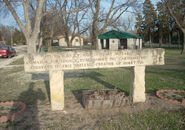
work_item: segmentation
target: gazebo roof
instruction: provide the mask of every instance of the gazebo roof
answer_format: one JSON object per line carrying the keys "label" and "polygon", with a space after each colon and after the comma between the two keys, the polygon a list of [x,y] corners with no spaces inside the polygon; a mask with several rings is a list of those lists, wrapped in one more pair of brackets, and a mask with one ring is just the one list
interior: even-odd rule
{"label": "gazebo roof", "polygon": [[141,37],[130,33],[118,31],[112,30],[103,34],[100,34],[98,37],[98,39],[125,39],[132,38],[141,39]]}

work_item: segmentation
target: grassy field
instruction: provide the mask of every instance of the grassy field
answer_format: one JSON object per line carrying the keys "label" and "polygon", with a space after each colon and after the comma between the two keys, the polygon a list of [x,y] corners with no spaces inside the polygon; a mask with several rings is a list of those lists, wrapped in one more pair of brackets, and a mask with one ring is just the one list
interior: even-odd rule
{"label": "grassy field", "polygon": [[[66,113],[59,111],[53,112],[50,108],[49,86],[48,75],[47,73],[35,74],[26,74],[23,67],[0,69],[0,101],[4,101],[17,100],[22,101],[28,105],[22,119],[18,121],[14,120],[4,123],[0,123],[0,128],[29,129],[39,129],[44,128],[59,129],[109,129],[113,130],[118,129],[136,129],[140,130],[147,129],[172,129],[170,130],[179,129],[185,129],[185,106],[165,102],[155,97],[155,92],[160,89],[178,89],[185,90],[185,55],[180,55],[180,50],[176,49],[166,49],[165,62],[165,66],[150,66],[146,67],[146,91],[147,95],[151,95],[152,100],[151,102],[149,97],[147,103],[132,105],[128,107],[112,110],[98,110],[94,111],[84,109],[80,102],[82,90],[87,89],[116,88],[118,88],[123,91],[129,96],[130,82],[130,68],[97,69],[86,70],[70,71],[65,72],[65,109]],[[13,63],[12,65],[23,64],[23,58]]]}
{"label": "grassy field", "polygon": [[10,65],[23,65],[24,63],[24,62],[23,58],[21,58],[17,60],[12,62]]}

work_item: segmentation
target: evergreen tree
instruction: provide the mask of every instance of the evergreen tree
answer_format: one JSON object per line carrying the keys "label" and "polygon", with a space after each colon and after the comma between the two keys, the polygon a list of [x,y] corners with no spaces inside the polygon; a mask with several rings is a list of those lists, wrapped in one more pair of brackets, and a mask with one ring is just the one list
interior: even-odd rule
{"label": "evergreen tree", "polygon": [[142,26],[143,22],[143,18],[141,14],[139,13],[137,13],[136,19],[136,23],[135,27],[137,30],[137,34],[141,36],[142,36],[143,29],[142,28],[143,24]]}
{"label": "evergreen tree", "polygon": [[168,32],[169,28],[168,15],[166,8],[164,8],[164,3],[160,2],[158,2],[157,5],[158,16],[157,23],[158,27],[159,39],[159,45],[160,47],[163,41],[163,37],[168,34],[169,30]]}
{"label": "evergreen tree", "polygon": [[185,53],[185,0],[163,0],[163,1],[168,9],[170,14],[175,20],[175,21],[177,24],[179,28],[180,28],[184,35],[184,40],[182,52],[181,52],[182,54]]}
{"label": "evergreen tree", "polygon": [[156,12],[153,5],[150,0],[145,0],[143,4],[143,16],[144,14],[143,19],[144,19],[143,23],[143,27],[145,31],[146,31],[148,35],[148,39],[151,46],[152,39],[152,35],[155,31],[156,27],[156,16],[157,18]]}
{"label": "evergreen tree", "polygon": [[13,34],[14,43],[15,42],[25,42],[25,38],[22,32],[17,29],[16,27],[15,30]]}

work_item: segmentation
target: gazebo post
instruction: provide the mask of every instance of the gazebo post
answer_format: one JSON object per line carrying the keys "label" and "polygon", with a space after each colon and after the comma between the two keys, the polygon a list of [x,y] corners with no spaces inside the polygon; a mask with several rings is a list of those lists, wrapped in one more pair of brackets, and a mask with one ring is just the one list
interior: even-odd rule
{"label": "gazebo post", "polygon": [[101,50],[102,49],[101,44],[101,39],[96,40],[98,41],[98,50]]}

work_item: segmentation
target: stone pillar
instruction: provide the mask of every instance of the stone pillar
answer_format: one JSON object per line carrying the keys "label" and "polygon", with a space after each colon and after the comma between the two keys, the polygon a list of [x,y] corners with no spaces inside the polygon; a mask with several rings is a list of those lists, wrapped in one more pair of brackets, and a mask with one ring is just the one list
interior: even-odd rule
{"label": "stone pillar", "polygon": [[140,42],[139,44],[140,40],[141,39],[135,39],[136,41],[136,46],[135,44],[136,48],[136,49],[140,49]]}
{"label": "stone pillar", "polygon": [[98,39],[98,50],[101,50],[102,49],[101,44],[101,39]]}
{"label": "stone pillar", "polygon": [[142,49],[142,39],[140,39],[140,49]]}
{"label": "stone pillar", "polygon": [[106,48],[107,47],[106,42],[106,38],[105,40],[104,38],[103,43],[104,48]]}
{"label": "stone pillar", "polygon": [[51,106],[52,110],[63,110],[64,108],[64,72],[62,71],[51,71],[49,72],[50,86],[50,90]]}
{"label": "stone pillar", "polygon": [[141,102],[145,102],[146,98],[145,93],[145,66],[135,66],[131,68],[131,82],[130,95],[131,99],[133,102],[134,103]]}
{"label": "stone pillar", "polygon": [[119,39],[109,39],[109,50],[118,50],[118,43]]}
{"label": "stone pillar", "polygon": [[134,49],[135,45],[133,38],[129,38],[128,40],[127,38],[127,49]]}

